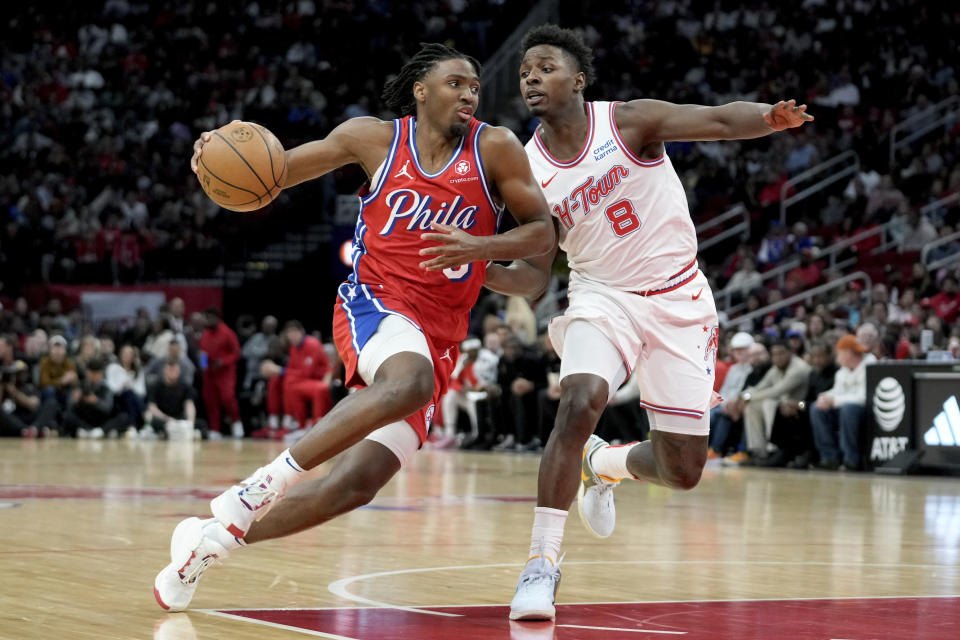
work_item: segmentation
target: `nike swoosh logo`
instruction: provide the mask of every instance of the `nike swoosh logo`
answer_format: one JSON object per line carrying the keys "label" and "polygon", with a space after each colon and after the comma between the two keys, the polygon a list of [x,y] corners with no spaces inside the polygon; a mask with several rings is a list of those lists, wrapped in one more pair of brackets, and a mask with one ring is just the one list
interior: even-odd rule
{"label": "nike swoosh logo", "polygon": [[701,295],[703,290],[702,288],[694,295],[692,295],[692,300],[697,300]]}
{"label": "nike swoosh logo", "polygon": [[558,174],[558,172],[555,172],[549,179],[545,181],[541,181],[541,184],[542,188],[546,188],[553,180]]}

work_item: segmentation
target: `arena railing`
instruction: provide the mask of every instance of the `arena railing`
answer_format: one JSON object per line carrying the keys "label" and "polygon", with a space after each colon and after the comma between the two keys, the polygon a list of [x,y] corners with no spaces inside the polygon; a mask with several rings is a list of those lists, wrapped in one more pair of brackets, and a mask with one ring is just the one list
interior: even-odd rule
{"label": "arena railing", "polygon": [[889,136],[889,164],[892,169],[895,165],[897,151],[941,127],[948,128],[960,118],[960,96],[951,96],[910,117],[896,124],[891,128]]}
{"label": "arena railing", "polygon": [[935,249],[952,242],[960,240],[960,231],[958,231],[938,239],[925,245],[921,251],[920,258],[920,262],[927,267],[928,271],[933,271],[953,262],[960,258],[960,249],[938,260],[928,263],[929,254]]}
{"label": "arena railing", "polygon": [[715,235],[698,242],[700,251],[716,245],[734,236],[739,236],[741,240],[745,240],[749,237],[750,223],[750,213],[742,203],[738,203],[725,212],[696,227],[696,231],[698,238],[708,230],[721,225],[734,218],[741,218],[737,223]]}
{"label": "arena railing", "polygon": [[864,291],[872,290],[872,280],[866,272],[858,271],[789,297],[751,312],[733,317],[729,317],[721,323],[723,328],[735,327],[751,322],[768,314],[793,305],[797,303],[810,300],[820,295],[836,289],[846,289],[851,282],[864,281]]}
{"label": "arena railing", "polygon": [[[880,245],[871,253],[879,253],[888,250],[894,246],[888,233],[891,223],[886,223],[875,228],[867,230],[845,239],[839,241],[825,248],[813,259],[814,263],[826,262],[824,269],[825,275],[835,274],[857,263],[858,255],[844,255],[846,251],[855,245],[875,236],[880,236]],[[772,269],[761,273],[761,286],[767,287],[771,280],[776,279],[776,284],[780,289],[785,286],[786,274],[801,264],[799,257],[795,257]],[[724,289],[715,293],[715,299],[719,309],[729,314],[738,313],[746,307],[745,301],[732,305],[732,298],[740,292]]]}
{"label": "arena railing", "polygon": [[942,208],[948,208],[956,204],[960,204],[960,191],[954,193],[927,204],[920,208],[920,214],[923,216],[927,216]]}
{"label": "arena railing", "polygon": [[[787,221],[787,210],[791,207],[843,179],[854,176],[859,172],[860,166],[859,156],[854,151],[845,151],[789,179],[781,186],[780,195],[780,219],[785,225]],[[796,190],[798,186],[809,182],[813,183]],[[788,195],[791,190],[795,191],[792,195]]]}

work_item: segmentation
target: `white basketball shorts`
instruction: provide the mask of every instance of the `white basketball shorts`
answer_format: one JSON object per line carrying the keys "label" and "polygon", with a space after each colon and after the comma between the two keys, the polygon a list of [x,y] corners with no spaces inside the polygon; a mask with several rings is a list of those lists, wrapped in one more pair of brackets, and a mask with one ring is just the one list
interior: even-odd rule
{"label": "white basketball shorts", "polygon": [[[576,373],[590,373],[605,378],[614,392],[622,379],[621,363],[628,377],[636,366],[641,396],[640,403],[647,411],[652,429],[680,434],[709,435],[709,404],[713,387],[718,343],[718,321],[714,299],[706,278],[694,263],[688,270],[673,277],[660,288],[641,292],[627,292],[590,281],[574,273],[571,278],[568,296],[570,303],[564,314],[553,319],[549,327],[550,337],[561,358],[563,377]],[[565,339],[571,324],[579,325],[581,321],[589,323],[609,341],[609,345],[598,345],[590,333],[574,329],[569,341]]]}

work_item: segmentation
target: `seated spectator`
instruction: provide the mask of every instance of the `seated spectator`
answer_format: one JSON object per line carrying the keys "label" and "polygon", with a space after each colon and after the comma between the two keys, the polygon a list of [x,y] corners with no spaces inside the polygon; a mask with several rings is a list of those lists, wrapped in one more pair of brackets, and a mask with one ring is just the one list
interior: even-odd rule
{"label": "seated spectator", "polygon": [[158,381],[162,378],[164,365],[169,360],[175,360],[180,364],[179,369],[180,381],[184,383],[189,387],[193,387],[195,377],[196,367],[193,363],[186,355],[180,342],[173,340],[168,343],[166,358],[153,358],[145,369],[145,381],[147,388]]}
{"label": "seated spectator", "polygon": [[857,328],[855,335],[858,341],[877,359],[882,358],[884,347],[880,339],[880,335],[876,325],[870,322],[865,322]]}
{"label": "seated spectator", "polygon": [[124,425],[127,416],[111,416],[114,403],[113,395],[105,381],[105,366],[102,359],[94,358],[87,365],[86,377],[81,381],[79,387],[72,390],[68,406],[64,414],[63,425],[65,434],[81,438],[100,438],[112,431],[119,431]]}
{"label": "seated spectator", "polygon": [[800,265],[788,272],[785,278],[785,285],[787,294],[792,295],[815,287],[822,283],[824,278],[821,267],[814,260],[812,249],[807,248],[800,251]]}
{"label": "seated spectator", "polygon": [[192,387],[183,382],[178,359],[171,358],[163,363],[162,377],[148,389],[145,417],[147,424],[141,431],[143,437],[155,437],[155,434],[165,434],[172,439],[191,439],[195,430],[202,433],[206,428],[206,423],[196,418],[195,394]]}
{"label": "seated spectator", "polygon": [[73,360],[77,367],[78,376],[83,376],[87,362],[100,354],[100,342],[96,336],[88,334],[80,338],[78,351]]}
{"label": "seated spectator", "polygon": [[859,470],[863,468],[860,452],[860,437],[865,418],[866,390],[866,367],[873,359],[867,357],[869,351],[852,335],[845,335],[836,344],[836,359],[838,366],[833,387],[819,395],[814,406],[809,410],[816,448],[820,457],[817,469],[836,470],[842,463],[846,469]]}
{"label": "seated spectator", "polygon": [[68,404],[70,390],[79,383],[79,378],[76,365],[67,355],[66,340],[63,336],[55,335],[49,339],[49,353],[39,361],[39,378],[38,383],[41,390],[41,397],[44,404],[55,403],[59,411],[65,410]]}
{"label": "seated spectator", "polygon": [[[751,370],[744,383],[744,389],[754,386],[760,382],[772,366],[770,362],[769,352],[764,344],[760,342],[754,342],[747,349],[747,357]],[[723,458],[722,462],[723,466],[737,466],[750,460],[750,456],[746,451],[746,433],[741,428],[734,453]],[[739,393],[734,398],[724,398],[731,401],[728,405],[731,416],[736,416],[736,421],[733,425],[741,427],[744,406]],[[729,437],[724,440],[729,443]]]}
{"label": "seated spectator", "polygon": [[743,415],[747,449],[749,455],[761,466],[779,466],[787,464],[786,453],[770,439],[774,419],[781,401],[787,399],[799,401],[806,395],[810,366],[799,357],[792,353],[785,342],[777,341],[770,348],[772,365],[762,379],[755,385],[746,388],[739,396]]}
{"label": "seated spectator", "polygon": [[[321,418],[333,406],[330,391],[332,372],[326,351],[318,339],[306,334],[303,326],[298,320],[291,320],[284,326],[284,336],[289,347],[286,367],[266,359],[261,366],[262,375],[268,379],[268,430],[275,432],[262,434],[272,437],[282,437],[287,431],[296,431],[307,427],[307,404],[311,407],[312,424]],[[283,430],[279,430],[279,418],[281,410],[284,415]]]}
{"label": "seated spectator", "polygon": [[928,300],[934,313],[945,322],[952,325],[960,314],[960,293],[957,280],[954,276],[948,274],[941,279],[940,283],[941,291]]}
{"label": "seated spectator", "polygon": [[747,378],[752,370],[747,350],[755,343],[753,338],[748,332],[738,332],[730,340],[730,352],[733,358],[733,363],[729,368],[719,393],[723,400],[722,404],[710,410],[710,446],[708,450],[708,459],[720,458],[733,443],[728,443],[733,425],[742,419],[737,400],[740,393],[744,388]]}
{"label": "seated spectator", "polygon": [[143,417],[145,409],[146,391],[145,376],[141,368],[138,349],[131,345],[125,345],[120,349],[119,362],[109,364],[106,368],[106,383],[114,395],[115,403],[114,415],[125,416],[128,429],[138,430],[143,424]]}
{"label": "seated spectator", "polygon": [[790,241],[787,234],[787,230],[780,220],[776,219],[770,223],[770,231],[763,239],[757,254],[758,262],[766,267],[775,265],[787,257],[790,249]]}
{"label": "seated spectator", "polygon": [[499,361],[498,367],[497,384],[501,390],[500,411],[495,414],[504,436],[495,448],[502,449],[529,447],[534,436],[530,429],[537,414],[537,390],[546,386],[546,377],[543,356],[540,352],[525,348],[520,338],[512,334],[503,343],[504,352]]}
{"label": "seated spectator", "polygon": [[740,260],[740,267],[733,275],[728,282],[723,293],[730,293],[734,300],[740,300],[747,296],[755,289],[762,287],[762,275],[757,271],[755,262],[751,257],[747,257]]}
{"label": "seated spectator", "polygon": [[9,363],[4,362],[5,353],[13,353],[13,345],[6,336],[0,336],[0,437],[37,437],[41,434],[36,425],[36,421],[41,403],[39,394],[31,379],[29,366],[20,359]]}
{"label": "seated spectator", "polygon": [[927,244],[937,239],[937,232],[935,228],[926,216],[921,216],[917,210],[911,209],[908,215],[904,235],[901,246],[901,251],[920,251]]}
{"label": "seated spectator", "polygon": [[814,405],[820,393],[827,391],[833,387],[836,370],[831,347],[826,342],[814,342],[810,350],[811,369],[809,375],[806,395],[803,399],[783,398],[778,407],[778,413],[774,420],[772,438],[785,453],[790,462],[785,465],[789,468],[805,469],[816,460],[816,452],[809,412]]}

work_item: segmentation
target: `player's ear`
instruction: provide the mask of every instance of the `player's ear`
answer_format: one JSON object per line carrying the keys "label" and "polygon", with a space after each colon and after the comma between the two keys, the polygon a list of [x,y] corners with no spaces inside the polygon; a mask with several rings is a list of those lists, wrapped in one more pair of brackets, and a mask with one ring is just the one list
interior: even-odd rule
{"label": "player's ear", "polygon": [[413,85],[413,91],[414,97],[417,103],[421,103],[425,102],[426,96],[426,87],[424,83],[419,81],[415,81]]}
{"label": "player's ear", "polygon": [[585,88],[586,84],[586,80],[584,72],[578,72],[574,77],[575,82],[574,84],[574,88],[576,92],[582,92]]}

